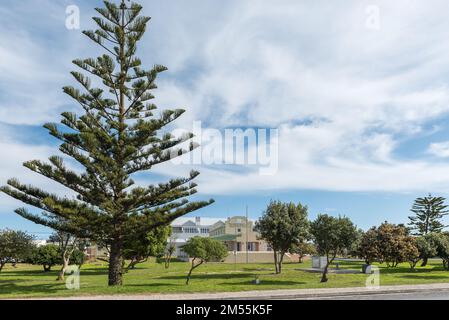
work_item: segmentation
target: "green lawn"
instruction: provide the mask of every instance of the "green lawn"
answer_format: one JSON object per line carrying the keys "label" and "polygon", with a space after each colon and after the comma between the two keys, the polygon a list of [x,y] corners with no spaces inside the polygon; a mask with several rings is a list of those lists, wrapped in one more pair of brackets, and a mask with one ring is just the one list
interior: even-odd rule
{"label": "green lawn", "polygon": [[[65,284],[55,281],[58,267],[49,273],[44,273],[40,267],[25,265],[21,265],[16,268],[8,266],[0,273],[0,298],[70,296],[109,294],[179,293],[194,292],[228,292],[254,290],[347,287],[364,286],[367,276],[362,274],[330,274],[328,283],[320,284],[320,274],[300,271],[296,269],[310,267],[310,263],[299,264],[295,263],[285,264],[282,275],[274,275],[272,264],[225,264],[213,263],[202,266],[195,270],[189,286],[185,286],[185,277],[189,269],[189,264],[180,262],[173,263],[170,269],[166,270],[163,265],[151,262],[139,266],[125,275],[125,286],[118,288],[108,288],[107,283],[107,269],[105,264],[94,264],[82,266],[81,275],[81,289],[76,291],[66,289]],[[414,272],[410,271],[407,263],[395,268],[389,269],[384,265],[380,266],[381,272],[381,285],[419,284],[449,282],[449,271],[444,271],[439,261],[431,261],[429,266],[425,268],[419,268]],[[341,263],[340,268],[356,269],[361,270],[361,263]],[[256,274],[262,280],[260,285],[251,284]]]}

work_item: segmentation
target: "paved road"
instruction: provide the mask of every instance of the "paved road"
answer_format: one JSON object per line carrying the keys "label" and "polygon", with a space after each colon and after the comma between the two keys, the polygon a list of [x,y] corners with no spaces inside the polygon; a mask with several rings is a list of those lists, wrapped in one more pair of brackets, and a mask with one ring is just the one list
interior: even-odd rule
{"label": "paved road", "polygon": [[[173,294],[155,294],[100,296],[95,296],[56,298],[50,298],[52,300],[149,300],[220,300],[224,299],[237,300],[268,300],[272,299],[293,300],[449,300],[449,283],[442,283],[438,284],[405,285],[397,286],[383,286],[380,288],[368,288],[364,287],[352,288],[337,288],[303,289],[273,290],[219,293]],[[48,300],[49,298],[44,298],[44,300]]]}
{"label": "paved road", "polygon": [[449,300],[449,290],[437,290],[435,291],[412,292],[410,293],[389,293],[377,294],[361,295],[343,296],[339,296],[319,297],[302,299],[300,298],[296,300]]}

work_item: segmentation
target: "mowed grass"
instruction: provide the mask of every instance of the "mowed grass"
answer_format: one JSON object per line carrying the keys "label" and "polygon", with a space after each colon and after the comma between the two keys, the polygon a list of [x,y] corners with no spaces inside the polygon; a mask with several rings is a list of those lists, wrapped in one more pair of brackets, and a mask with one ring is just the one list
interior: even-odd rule
{"label": "mowed grass", "polygon": [[[329,274],[329,281],[324,284],[320,283],[320,274],[303,271],[297,269],[310,267],[310,261],[302,264],[294,263],[288,263],[284,265],[282,274],[276,275],[272,264],[232,264],[210,263],[202,266],[195,270],[189,286],[185,285],[185,278],[189,270],[190,263],[178,262],[172,263],[170,269],[165,269],[163,265],[150,261],[127,273],[124,278],[124,286],[111,288],[107,287],[107,264],[92,264],[82,266],[80,277],[80,290],[67,290],[65,284],[56,281],[58,266],[51,273],[44,273],[39,266],[19,265],[16,269],[8,265],[0,274],[0,299],[11,298],[56,297],[95,295],[136,294],[157,294],[211,292],[230,292],[256,290],[322,288],[351,287],[364,286],[368,275],[360,274]],[[449,282],[449,271],[444,270],[440,261],[432,260],[427,267],[411,271],[407,263],[394,268],[388,268],[384,265],[379,266],[381,274],[381,285],[395,285],[437,283]],[[340,262],[340,268],[361,270],[362,262]],[[258,286],[251,282],[257,274],[261,282]]]}

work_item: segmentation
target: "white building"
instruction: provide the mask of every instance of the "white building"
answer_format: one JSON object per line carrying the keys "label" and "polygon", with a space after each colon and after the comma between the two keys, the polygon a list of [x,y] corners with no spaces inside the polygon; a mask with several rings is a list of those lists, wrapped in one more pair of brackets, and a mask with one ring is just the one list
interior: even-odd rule
{"label": "white building", "polygon": [[184,260],[188,260],[188,256],[182,251],[182,246],[186,244],[189,239],[196,236],[205,237],[209,237],[209,234],[211,226],[222,219],[216,218],[201,218],[199,217],[191,218],[182,217],[177,219],[171,224],[172,230],[172,235],[168,242],[174,244],[176,248],[174,255],[176,258]]}
{"label": "white building", "polygon": [[37,247],[45,246],[47,244],[47,240],[33,240],[32,243]]}

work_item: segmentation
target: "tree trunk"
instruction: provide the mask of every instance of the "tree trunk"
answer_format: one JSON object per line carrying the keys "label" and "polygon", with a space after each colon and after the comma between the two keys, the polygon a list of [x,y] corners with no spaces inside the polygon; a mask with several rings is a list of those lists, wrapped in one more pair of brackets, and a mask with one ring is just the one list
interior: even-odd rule
{"label": "tree trunk", "polygon": [[165,269],[169,269],[171,260],[171,256],[167,256],[169,257],[166,257],[165,264]]}
{"label": "tree trunk", "polygon": [[282,270],[282,266],[284,255],[283,251],[282,253],[281,251],[280,256],[278,262],[278,274],[281,274]]}
{"label": "tree trunk", "polygon": [[138,259],[132,259],[126,269],[126,271],[135,269],[136,264],[138,263]]}
{"label": "tree trunk", "polygon": [[44,272],[50,272],[51,270],[51,266],[49,265],[43,265]]}
{"label": "tree trunk", "polygon": [[278,266],[278,259],[277,252],[275,249],[274,254],[274,259],[275,269],[275,273],[277,274],[279,273]]}
{"label": "tree trunk", "polygon": [[195,265],[195,257],[192,261],[192,266],[188,274],[186,281],[186,285],[188,285],[191,277],[191,275],[194,269],[200,266],[203,262],[202,260],[199,264]]}
{"label": "tree trunk", "polygon": [[322,274],[321,283],[326,283],[328,280],[327,275],[328,271],[329,263],[327,263],[324,269]]}
{"label": "tree trunk", "polygon": [[69,258],[68,260],[65,256],[63,259],[63,265],[58,275],[57,281],[64,281],[65,279],[65,273],[69,265]]}
{"label": "tree trunk", "polygon": [[123,270],[124,266],[122,241],[115,241],[111,246],[109,264],[109,271],[108,282],[109,286],[121,286],[123,283]]}
{"label": "tree trunk", "polygon": [[0,263],[0,272],[1,272],[5,264],[6,263],[1,262],[3,263]]}
{"label": "tree trunk", "polygon": [[421,267],[423,267],[427,266],[428,262],[428,257],[424,257],[422,262]]}

